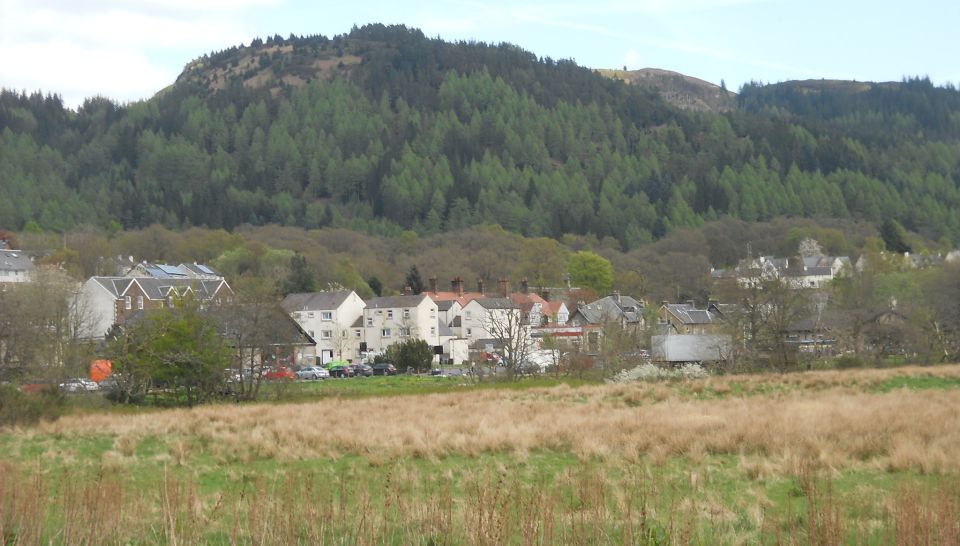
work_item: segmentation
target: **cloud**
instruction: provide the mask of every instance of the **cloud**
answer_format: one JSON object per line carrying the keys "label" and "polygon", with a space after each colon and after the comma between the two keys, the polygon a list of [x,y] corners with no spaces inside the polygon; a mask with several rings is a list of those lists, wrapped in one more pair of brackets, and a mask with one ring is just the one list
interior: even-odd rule
{"label": "cloud", "polygon": [[0,0],[0,59],[0,86],[16,89],[37,90],[61,94],[68,106],[77,106],[86,97],[98,94],[123,101],[145,98],[173,82],[180,69],[194,56],[249,40],[255,34],[242,18],[246,10],[278,4],[278,0],[143,0],[135,2],[115,0],[87,1],[47,0]]}

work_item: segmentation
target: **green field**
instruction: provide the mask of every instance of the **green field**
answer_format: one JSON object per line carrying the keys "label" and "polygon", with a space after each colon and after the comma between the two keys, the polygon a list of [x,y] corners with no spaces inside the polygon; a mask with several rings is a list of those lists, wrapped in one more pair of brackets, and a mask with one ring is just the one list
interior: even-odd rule
{"label": "green field", "polygon": [[372,378],[287,385],[282,401],[239,406],[227,404],[189,410],[100,411],[92,400],[70,400],[77,408],[55,422],[0,433],[0,535],[7,544],[703,544],[955,544],[960,534],[960,433],[951,418],[960,413],[960,366],[741,376],[622,385],[564,384],[551,380],[475,385],[448,378]]}

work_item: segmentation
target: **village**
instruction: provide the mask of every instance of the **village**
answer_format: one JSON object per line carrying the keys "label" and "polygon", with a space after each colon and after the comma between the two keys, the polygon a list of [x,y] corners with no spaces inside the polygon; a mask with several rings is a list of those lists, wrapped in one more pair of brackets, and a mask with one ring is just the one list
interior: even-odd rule
{"label": "village", "polygon": [[[868,268],[865,256],[854,263],[846,256],[807,255],[794,258],[759,257],[743,259],[735,268],[711,270],[711,282],[718,297],[705,301],[651,302],[617,291],[586,301],[577,287],[533,287],[525,277],[515,284],[503,276],[491,287],[480,278],[470,288],[459,275],[442,286],[434,275],[416,289],[405,285],[393,295],[363,299],[354,291],[340,287],[322,291],[288,294],[281,300],[254,306],[240,302],[229,282],[210,266],[196,263],[166,264],[120,257],[114,259],[119,276],[93,276],[78,286],[70,306],[77,338],[102,348],[106,337],[157,309],[171,308],[187,297],[211,313],[229,308],[222,316],[245,316],[253,309],[270,319],[247,319],[262,324],[256,336],[238,333],[244,327],[225,319],[219,322],[222,337],[231,339],[236,353],[268,377],[295,378],[297,370],[346,366],[343,376],[362,375],[349,367],[385,361],[391,345],[422,340],[432,356],[425,368],[436,373],[499,373],[508,376],[593,370],[606,374],[646,363],[669,367],[696,364],[720,371],[733,369],[737,362],[758,355],[749,353],[751,347],[776,368],[876,348],[886,357],[911,356],[894,331],[908,321],[892,300],[887,307],[852,314],[836,309],[830,299],[831,284]],[[38,268],[22,250],[0,250],[0,282],[7,286],[30,283]],[[943,257],[897,257],[909,268],[931,267],[958,259],[955,251]],[[855,322],[861,336],[853,340],[842,334]],[[98,362],[110,356],[97,354]]]}

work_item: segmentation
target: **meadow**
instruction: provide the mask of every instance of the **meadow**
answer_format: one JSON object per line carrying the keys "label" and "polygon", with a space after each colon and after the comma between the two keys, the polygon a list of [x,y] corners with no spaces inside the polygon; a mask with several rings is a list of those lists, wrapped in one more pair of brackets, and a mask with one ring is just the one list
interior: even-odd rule
{"label": "meadow", "polygon": [[367,383],[332,382],[295,393],[296,401],[127,412],[86,409],[28,428],[0,430],[0,544],[31,544],[958,544],[960,533],[960,365],[872,370],[820,371],[788,374],[716,376],[702,379],[620,384],[571,384],[543,381],[478,388],[456,382],[386,378]]}

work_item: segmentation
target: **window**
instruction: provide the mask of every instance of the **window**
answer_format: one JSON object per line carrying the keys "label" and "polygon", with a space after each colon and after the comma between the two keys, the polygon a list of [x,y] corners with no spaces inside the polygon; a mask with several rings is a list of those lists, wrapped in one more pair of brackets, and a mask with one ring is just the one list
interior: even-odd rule
{"label": "window", "polygon": [[361,330],[357,329],[355,331],[354,329],[355,338],[357,339],[361,339],[362,334]]}
{"label": "window", "polygon": [[127,310],[131,310],[132,308],[132,297],[130,296],[125,296],[125,309]]}
{"label": "window", "polygon": [[403,318],[405,319],[409,319],[410,317],[410,310],[408,309],[404,309],[403,312]]}
{"label": "window", "polygon": [[331,339],[332,337],[332,331],[330,330],[325,330],[321,331],[321,338],[324,339]]}
{"label": "window", "polygon": [[393,317],[393,310],[391,309],[387,311],[387,317],[388,319],[392,319]]}
{"label": "window", "polygon": [[472,312],[470,311],[465,311],[464,315],[466,319],[470,319],[472,316]]}
{"label": "window", "polygon": [[472,330],[471,328],[467,328],[466,330],[466,334],[467,336],[471,336],[472,334]]}
{"label": "window", "polygon": [[321,320],[326,321],[331,321],[332,319],[332,312],[328,311],[325,311],[321,312]]}
{"label": "window", "polygon": [[430,311],[430,318],[435,318],[436,313],[436,309],[431,308]]}
{"label": "window", "polygon": [[144,299],[142,295],[138,295],[137,300],[137,308],[140,310],[144,309]]}
{"label": "window", "polygon": [[381,337],[388,338],[386,337],[391,337],[391,329],[389,328],[383,328],[381,332]]}
{"label": "window", "polygon": [[373,319],[372,317],[368,317],[366,323],[367,327],[373,327]]}
{"label": "window", "polygon": [[307,318],[314,318],[314,312],[308,312],[307,316],[309,317]]}
{"label": "window", "polygon": [[431,335],[436,335],[436,327],[431,327],[430,332]]}
{"label": "window", "polygon": [[403,327],[399,329],[399,335],[402,337],[408,337],[410,334],[410,328]]}

